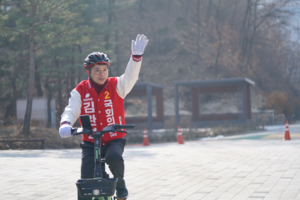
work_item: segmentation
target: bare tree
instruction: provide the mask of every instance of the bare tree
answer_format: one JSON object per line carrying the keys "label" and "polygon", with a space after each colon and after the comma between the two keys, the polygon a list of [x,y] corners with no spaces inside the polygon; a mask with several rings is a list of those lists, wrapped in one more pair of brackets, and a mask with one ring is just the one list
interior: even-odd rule
{"label": "bare tree", "polygon": [[212,5],[213,7],[213,1],[212,0],[208,0],[208,4],[206,14],[205,22],[207,23],[211,15]]}
{"label": "bare tree", "polygon": [[[107,20],[108,25],[111,25],[113,21],[113,18],[114,14],[113,9],[115,4],[115,0],[108,0],[108,22]],[[108,30],[107,33],[106,32],[104,39],[105,37],[105,48],[108,50],[110,47],[110,33]]]}
{"label": "bare tree", "polygon": [[62,10],[63,5],[67,3],[65,0],[56,4],[52,5],[47,12],[45,12],[43,16],[40,16],[42,20],[35,22],[35,18],[39,17],[37,12],[38,8],[44,1],[30,1],[28,4],[29,9],[28,10],[29,15],[26,14],[26,11],[24,11],[24,5],[19,2],[15,5],[22,11],[24,17],[32,22],[28,24],[29,50],[29,83],[28,96],[26,110],[24,119],[23,132],[28,134],[30,130],[30,124],[32,108],[33,94],[34,90],[35,72],[35,51],[39,50],[56,42],[59,38],[63,36],[67,29],[67,28],[59,33],[57,37],[52,41],[48,43],[35,47],[35,39],[38,35],[36,33],[36,29],[43,25],[48,23],[50,14],[54,14],[60,11],[60,7]]}
{"label": "bare tree", "polygon": [[286,6],[291,6],[296,4],[300,1],[296,0],[277,0],[269,2],[262,0],[247,0],[244,18],[243,19],[241,31],[241,37],[240,42],[241,52],[240,56],[242,63],[240,68],[247,68],[249,65],[252,58],[253,52],[252,52],[254,44],[259,44],[258,38],[264,37],[259,33],[262,33],[261,29],[269,29],[275,26],[278,28],[284,26],[288,23],[288,19],[293,15],[293,11]]}
{"label": "bare tree", "polygon": [[199,58],[200,56],[200,1],[202,0],[197,0],[197,53],[196,58]]}
{"label": "bare tree", "polygon": [[12,116],[15,116],[16,110],[14,109],[16,106],[18,94],[16,81],[23,61],[24,56],[25,42],[25,38],[24,34],[20,34],[20,46],[18,58],[17,64],[15,66],[12,75],[12,77],[10,78],[12,90],[13,90],[13,97],[9,107],[6,110],[5,117],[7,117],[12,114]]}
{"label": "bare tree", "polygon": [[221,4],[221,0],[219,0],[217,6],[215,6],[216,12],[216,18],[215,22],[216,30],[218,35],[217,48],[217,54],[215,60],[214,73],[214,77],[217,78],[218,68],[219,60],[222,44],[222,28],[220,12]]}

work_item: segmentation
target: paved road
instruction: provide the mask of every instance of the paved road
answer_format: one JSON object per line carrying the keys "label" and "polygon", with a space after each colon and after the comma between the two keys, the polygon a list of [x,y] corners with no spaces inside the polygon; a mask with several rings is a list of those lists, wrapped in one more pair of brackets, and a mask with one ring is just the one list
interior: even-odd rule
{"label": "paved road", "polygon": [[[255,200],[261,199],[270,200],[277,200],[300,199],[300,140],[283,141],[279,139],[249,140],[241,138],[232,140],[215,140],[187,142],[183,145],[178,145],[174,143],[152,145],[148,147],[136,146],[126,147],[124,155],[126,168],[125,177],[130,194],[130,200],[149,199],[195,200],[200,199],[211,200],[215,199],[222,200],[242,200],[246,199]],[[80,150],[15,150],[11,151],[0,151],[0,200],[34,200],[38,199],[49,200],[76,200],[76,190],[75,183],[79,176],[80,158]],[[281,134],[272,129],[272,134]]]}

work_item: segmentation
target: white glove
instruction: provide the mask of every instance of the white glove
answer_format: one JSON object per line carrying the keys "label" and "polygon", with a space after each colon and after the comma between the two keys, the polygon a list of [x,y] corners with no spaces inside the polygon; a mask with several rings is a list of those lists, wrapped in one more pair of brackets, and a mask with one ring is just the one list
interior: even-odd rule
{"label": "white glove", "polygon": [[72,126],[68,124],[63,124],[59,129],[59,133],[61,137],[62,138],[66,138],[71,137],[71,130]]}
{"label": "white glove", "polygon": [[146,36],[142,34],[143,35],[138,34],[136,38],[136,41],[132,40],[131,51],[132,49],[132,55],[143,55],[144,51],[145,48],[148,43],[149,40],[148,40]]}

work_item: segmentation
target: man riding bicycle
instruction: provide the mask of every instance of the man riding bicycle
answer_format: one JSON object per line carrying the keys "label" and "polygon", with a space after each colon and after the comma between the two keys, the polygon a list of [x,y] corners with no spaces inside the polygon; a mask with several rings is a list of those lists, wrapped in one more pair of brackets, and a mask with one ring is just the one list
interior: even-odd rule
{"label": "man riding bicycle", "polygon": [[[59,133],[62,138],[66,138],[71,136],[71,130],[72,126],[81,115],[89,115],[93,131],[101,131],[104,127],[115,124],[125,124],[125,118],[124,99],[131,90],[137,81],[142,61],[142,56],[148,41],[147,37],[139,34],[134,42],[133,39],[131,46],[132,54],[125,70],[125,73],[119,77],[108,77],[110,61],[105,53],[94,52],[88,55],[84,62],[84,67],[86,72],[89,76],[88,80],[82,81],[72,90],[68,105],[65,109],[61,117],[61,124]],[[116,190],[118,199],[123,199],[127,198],[128,194],[124,178],[124,161],[122,156],[126,142],[124,138],[126,134],[121,132],[107,133],[101,138],[102,157],[104,157],[114,177],[118,179]],[[82,142],[79,146],[82,148],[81,179],[94,178],[94,139],[90,138],[86,135],[82,135]],[[82,199],[79,195],[77,199]]]}

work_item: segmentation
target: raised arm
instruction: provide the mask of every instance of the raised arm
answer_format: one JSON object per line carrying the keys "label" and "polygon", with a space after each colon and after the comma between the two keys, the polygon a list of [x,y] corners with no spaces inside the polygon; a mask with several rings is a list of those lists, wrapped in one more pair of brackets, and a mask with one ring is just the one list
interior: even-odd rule
{"label": "raised arm", "polygon": [[146,36],[138,34],[136,40],[134,41],[133,39],[131,45],[132,55],[129,61],[125,70],[125,73],[119,77],[118,76],[117,89],[117,93],[118,93],[120,97],[124,99],[126,96],[131,90],[135,84],[138,79],[139,74],[142,61],[142,56],[144,52],[145,48],[149,41]]}

